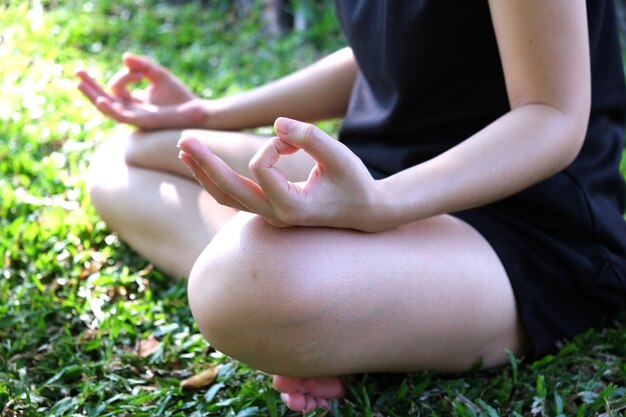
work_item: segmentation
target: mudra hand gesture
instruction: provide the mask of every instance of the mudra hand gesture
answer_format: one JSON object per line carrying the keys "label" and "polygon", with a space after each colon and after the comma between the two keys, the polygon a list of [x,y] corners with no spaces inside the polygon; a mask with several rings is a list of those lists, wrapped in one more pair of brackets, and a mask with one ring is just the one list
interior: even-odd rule
{"label": "mudra hand gesture", "polygon": [[[275,124],[276,137],[267,140],[250,162],[249,166],[256,182],[238,174],[193,137],[183,137],[179,142],[180,158],[191,170],[199,182],[219,203],[241,210],[256,213],[275,226],[318,226],[355,229],[365,231],[374,231],[388,227],[385,221],[385,191],[379,182],[374,180],[359,158],[346,147],[313,125],[285,118],[278,118]],[[292,154],[301,149],[311,155],[317,162],[305,183],[291,183],[275,165],[282,156]]]}
{"label": "mudra hand gesture", "polygon": [[[133,125],[142,130],[148,130],[168,128],[180,128],[201,127],[208,116],[202,100],[198,98],[174,76],[166,69],[145,58],[126,53],[123,57],[124,68],[119,71],[109,82],[109,93],[101,86],[84,70],[77,71],[76,75],[80,78],[79,89],[103,114],[119,122]],[[146,80],[150,83],[145,91],[130,92],[128,86]]]}

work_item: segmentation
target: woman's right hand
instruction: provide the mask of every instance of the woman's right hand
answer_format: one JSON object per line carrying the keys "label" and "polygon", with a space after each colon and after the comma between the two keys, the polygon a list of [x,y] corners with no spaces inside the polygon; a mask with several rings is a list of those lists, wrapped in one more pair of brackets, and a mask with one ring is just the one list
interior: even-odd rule
{"label": "woman's right hand", "polygon": [[[109,83],[109,93],[101,86],[84,70],[80,70],[75,74],[81,79],[78,88],[95,106],[98,110],[107,116],[119,122],[132,125],[142,130],[150,130],[172,128],[197,128],[204,127],[209,116],[206,102],[197,97],[173,75],[166,69],[144,57],[137,56],[130,54],[124,54],[123,58],[124,68],[115,75]],[[128,88],[130,84],[141,82],[145,79],[150,83],[145,91],[130,92]]]}

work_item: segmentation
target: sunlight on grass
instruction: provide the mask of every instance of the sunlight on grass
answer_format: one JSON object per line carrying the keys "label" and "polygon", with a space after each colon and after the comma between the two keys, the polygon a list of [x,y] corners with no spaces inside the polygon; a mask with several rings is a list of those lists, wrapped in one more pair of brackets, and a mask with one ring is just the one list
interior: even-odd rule
{"label": "sunlight on grass", "polygon": [[[277,416],[278,401],[266,377],[213,351],[195,329],[186,301],[185,284],[172,282],[153,268],[109,232],[89,204],[82,179],[96,144],[114,133],[114,124],[100,116],[75,88],[74,70],[84,66],[103,82],[118,69],[122,51],[133,50],[150,55],[187,79],[192,87],[208,95],[244,89],[268,79],[235,68],[238,53],[227,46],[238,36],[223,29],[236,18],[228,6],[217,12],[192,3],[175,7],[163,2],[135,1],[62,2],[12,1],[0,9],[0,136],[0,383],[0,416],[78,415],[101,416],[146,415],[256,415],[269,408]],[[218,363],[223,365],[211,390],[182,391],[180,381]],[[294,69],[296,64],[265,63],[268,78]],[[313,61],[321,53],[317,46],[298,47],[301,61]],[[160,346],[148,355],[139,355],[138,345],[155,337]],[[273,45],[279,51],[308,41],[301,35]],[[249,36],[246,49],[259,52],[263,37]]]}
{"label": "sunlight on grass", "polygon": [[[96,143],[117,134],[115,125],[98,114],[75,88],[74,70],[85,67],[104,83],[118,68],[122,51],[143,53],[166,65],[200,94],[211,97],[245,90],[293,70],[342,45],[330,1],[302,2],[317,14],[310,28],[273,41],[262,35],[259,3],[243,16],[230,2],[218,1],[205,8],[193,1],[170,3],[154,0],[66,1],[7,1],[0,6],[0,260],[0,416],[288,416],[267,376],[214,351],[198,333],[187,306],[185,282],[172,282],[120,241],[98,218],[89,203],[83,178]],[[499,370],[443,377],[427,372],[406,376],[361,376],[356,380],[348,400],[334,406],[337,414],[345,416],[416,416],[569,415],[618,415],[626,410],[626,334],[622,320],[604,330],[590,330],[566,346],[561,353],[532,364],[513,363]],[[216,379],[208,386],[193,390],[182,389],[181,381],[219,364]]]}

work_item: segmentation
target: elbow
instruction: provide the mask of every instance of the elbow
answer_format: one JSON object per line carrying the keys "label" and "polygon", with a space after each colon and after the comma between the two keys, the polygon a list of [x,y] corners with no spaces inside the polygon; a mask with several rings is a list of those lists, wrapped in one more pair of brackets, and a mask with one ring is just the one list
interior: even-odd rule
{"label": "elbow", "polygon": [[[591,111],[591,87],[590,82],[586,82],[587,88],[572,88],[550,93],[532,95],[524,94],[513,94],[509,97],[512,111],[519,109],[526,109],[537,116],[534,122],[538,122],[535,126],[543,126],[543,131],[549,139],[549,144],[546,150],[556,157],[554,168],[558,170],[565,168],[575,161],[582,149],[586,138]],[[576,83],[578,87],[584,83]]]}
{"label": "elbow", "polygon": [[560,115],[558,134],[553,137],[559,139],[553,143],[557,144],[559,149],[554,154],[556,158],[554,167],[556,172],[566,168],[575,161],[582,150],[586,138],[589,115],[584,116],[582,115],[573,116],[569,115]]}
{"label": "elbow", "polygon": [[587,134],[591,110],[590,109],[590,103],[583,103],[568,111],[564,111],[562,112],[565,118],[564,124],[565,134],[563,135],[565,139],[564,168],[573,163],[582,150]]}
{"label": "elbow", "polygon": [[546,133],[551,137],[552,149],[551,154],[555,156],[553,168],[557,172],[565,168],[575,161],[582,149],[587,135],[588,124],[590,117],[590,104],[583,98],[573,105],[565,106],[543,103],[533,103],[541,106],[542,112],[546,117],[548,130]]}

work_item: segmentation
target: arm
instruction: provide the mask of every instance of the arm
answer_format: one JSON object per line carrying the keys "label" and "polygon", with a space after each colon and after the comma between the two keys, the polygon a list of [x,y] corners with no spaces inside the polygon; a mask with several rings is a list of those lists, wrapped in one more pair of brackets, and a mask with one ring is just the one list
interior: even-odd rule
{"label": "arm", "polygon": [[563,169],[572,162],[580,150],[585,136],[590,110],[590,65],[585,2],[581,0],[491,0],[489,3],[502,61],[511,111],[451,150],[425,163],[402,172],[383,181],[389,194],[406,196],[389,207],[401,223],[435,215],[483,205],[506,197],[532,185]]}
{"label": "arm", "polygon": [[[295,73],[251,91],[215,100],[204,100],[197,97],[166,69],[143,57],[127,54],[123,56],[124,68],[117,73],[109,83],[109,93],[102,87],[84,70],[76,72],[80,80],[78,88],[103,114],[119,122],[129,124],[145,130],[170,128],[204,128],[220,130],[238,130],[269,125],[281,114],[286,114],[306,120],[312,121],[343,116],[345,112],[356,74],[357,68],[351,49],[345,48]],[[132,95],[127,86],[145,79],[150,83],[145,93]]]}
{"label": "arm", "polygon": [[215,129],[234,130],[271,125],[278,116],[285,116],[308,121],[315,121],[344,116],[357,71],[357,66],[351,48],[344,48],[301,70],[278,80],[247,92],[217,100],[209,104],[210,114],[205,127]]}
{"label": "arm", "polygon": [[[501,56],[511,108],[509,112],[457,146],[428,161],[380,181],[374,181],[358,158],[343,145],[309,124],[278,118],[275,127],[277,137],[267,141],[249,165],[257,183],[239,176],[192,138],[180,139],[181,158],[192,170],[200,182],[218,201],[236,208],[258,213],[275,226],[301,225],[352,228],[365,231],[379,231],[432,216],[483,205],[507,197],[532,185],[563,169],[575,159],[583,143],[590,111],[590,69],[585,0],[489,0]],[[302,148],[318,162],[304,185],[290,183],[275,166],[278,159]]]}

